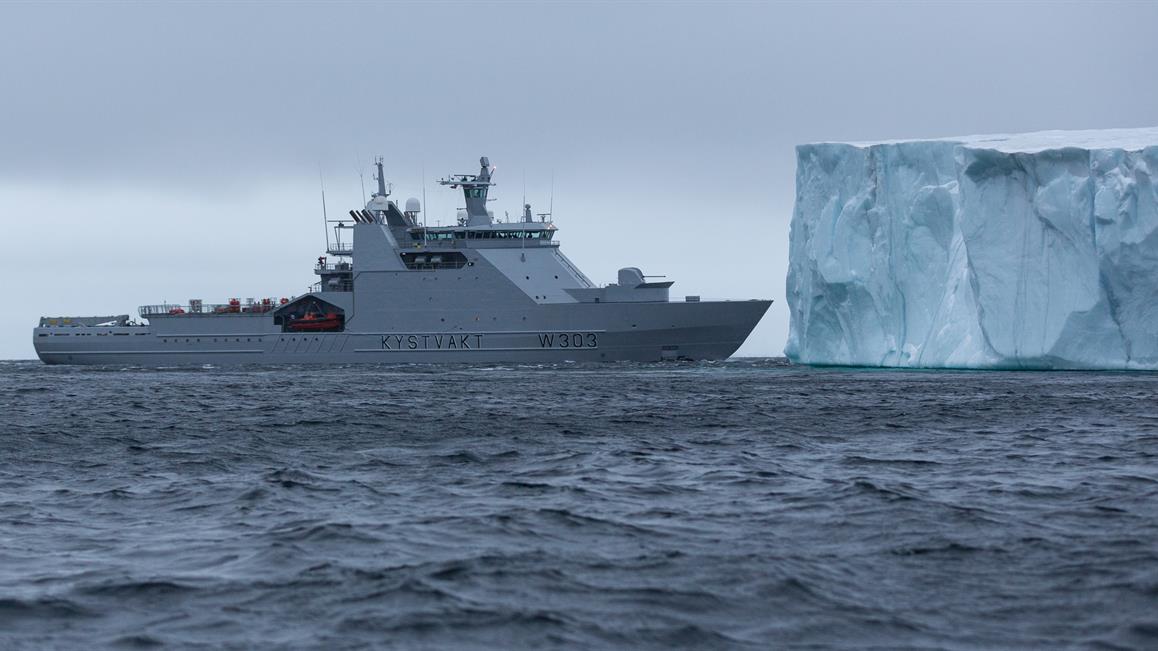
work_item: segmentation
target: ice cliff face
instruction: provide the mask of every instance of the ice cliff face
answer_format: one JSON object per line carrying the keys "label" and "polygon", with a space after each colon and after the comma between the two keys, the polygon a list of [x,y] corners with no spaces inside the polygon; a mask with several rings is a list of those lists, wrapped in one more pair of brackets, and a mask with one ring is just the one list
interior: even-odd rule
{"label": "ice cliff face", "polygon": [[972,137],[933,141],[803,145],[797,148],[797,194],[791,229],[787,298],[792,314],[786,354],[794,361],[812,364],[919,367],[1000,368],[1158,368],[1158,184],[1158,128]]}

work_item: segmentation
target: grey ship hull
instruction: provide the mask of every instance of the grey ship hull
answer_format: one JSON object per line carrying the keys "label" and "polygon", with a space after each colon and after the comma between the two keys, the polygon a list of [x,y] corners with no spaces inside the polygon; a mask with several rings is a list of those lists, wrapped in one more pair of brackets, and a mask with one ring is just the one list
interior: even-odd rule
{"label": "grey ship hull", "polygon": [[489,324],[472,311],[405,313],[398,326],[359,332],[356,319],[342,332],[283,332],[270,314],[190,315],[153,318],[148,326],[112,326],[77,328],[41,327],[34,329],[34,346],[40,359],[47,364],[82,364],[152,366],[261,364],[448,363],[557,363],[566,362],[657,361],[673,359],[725,359],[737,350],[772,303],[766,300],[736,301],[645,303],[591,303],[540,305],[530,310],[492,314]]}

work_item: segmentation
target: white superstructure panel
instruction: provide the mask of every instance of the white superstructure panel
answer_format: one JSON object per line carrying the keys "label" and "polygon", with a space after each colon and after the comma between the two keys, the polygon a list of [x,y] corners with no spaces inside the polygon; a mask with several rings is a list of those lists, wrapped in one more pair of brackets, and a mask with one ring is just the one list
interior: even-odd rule
{"label": "white superstructure panel", "polygon": [[532,249],[525,249],[503,248],[505,249],[479,249],[475,252],[485,259],[529,297],[538,302],[563,303],[578,302],[564,289],[585,286],[584,279],[577,277],[559,257],[555,249],[538,248]]}

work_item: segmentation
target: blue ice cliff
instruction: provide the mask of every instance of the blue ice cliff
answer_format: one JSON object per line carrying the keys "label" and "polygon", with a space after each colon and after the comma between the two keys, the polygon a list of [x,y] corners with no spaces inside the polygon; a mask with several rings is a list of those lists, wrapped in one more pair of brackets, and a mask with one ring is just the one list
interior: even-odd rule
{"label": "blue ice cliff", "polygon": [[795,362],[811,364],[904,367],[1158,369],[1158,188],[1151,176],[1158,173],[1158,128],[978,136],[928,141],[801,145],[797,149],[796,201],[791,227],[787,298],[791,313],[787,356]]}

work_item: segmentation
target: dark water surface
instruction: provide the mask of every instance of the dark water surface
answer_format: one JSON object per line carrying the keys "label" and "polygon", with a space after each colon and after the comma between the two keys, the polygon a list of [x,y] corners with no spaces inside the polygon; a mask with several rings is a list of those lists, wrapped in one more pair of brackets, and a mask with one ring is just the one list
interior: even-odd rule
{"label": "dark water surface", "polygon": [[147,370],[46,367],[33,362],[0,363],[0,648],[185,647],[222,648],[549,648],[554,647],[691,648],[1158,648],[1158,375],[1117,373],[872,372],[796,368],[774,359],[710,364],[535,367],[278,367]]}

